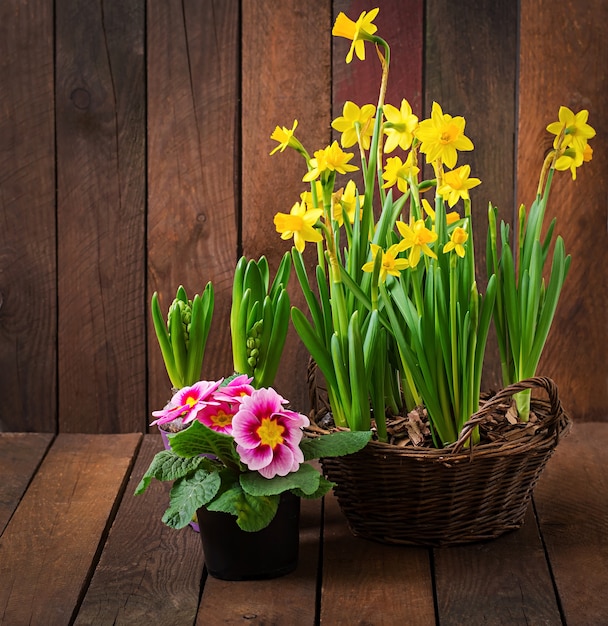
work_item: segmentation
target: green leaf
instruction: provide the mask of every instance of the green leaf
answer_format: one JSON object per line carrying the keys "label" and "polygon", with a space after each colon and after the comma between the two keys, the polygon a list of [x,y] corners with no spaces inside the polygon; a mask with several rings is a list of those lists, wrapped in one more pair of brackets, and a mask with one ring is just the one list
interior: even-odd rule
{"label": "green leaf", "polygon": [[238,456],[234,447],[234,439],[230,436],[212,430],[196,420],[187,428],[173,435],[169,435],[169,439],[172,450],[178,455],[182,457],[194,457],[203,454],[210,454],[216,456],[226,463],[234,462],[238,463]]}
{"label": "green leaf", "polygon": [[343,456],[354,453],[364,448],[370,440],[372,435],[371,431],[342,431],[316,437],[305,438],[300,442],[300,447],[304,455],[305,460],[310,460],[320,458],[336,457]]}
{"label": "green leaf", "polygon": [[191,476],[181,478],[174,483],[170,493],[170,505],[163,516],[162,521],[169,526],[178,529],[185,527],[192,519],[198,509],[208,504],[217,494],[221,483],[219,472],[209,472],[203,469],[199,469]]}
{"label": "green leaf", "polygon": [[135,496],[143,493],[148,487],[152,479],[155,478],[160,481],[171,481],[176,480],[189,474],[207,462],[209,461],[203,457],[185,458],[178,456],[170,450],[163,450],[155,455],[148,469],[135,490]]}
{"label": "green leaf", "polygon": [[207,505],[208,510],[228,513],[236,516],[238,526],[243,530],[250,532],[256,532],[264,528],[271,522],[275,515],[278,507],[280,496],[253,496],[244,492],[240,485],[236,484],[235,486],[221,494],[217,499]]}
{"label": "green leaf", "polygon": [[267,496],[278,495],[286,491],[294,489],[298,489],[308,496],[318,491],[320,475],[318,471],[310,465],[306,464],[302,464],[297,471],[289,473],[285,476],[276,476],[271,479],[266,478],[257,472],[248,472],[240,476],[240,483],[245,493],[254,496]]}
{"label": "green leaf", "polygon": [[336,484],[330,481],[329,481],[323,476],[319,474],[319,484],[317,489],[314,493],[310,494],[305,493],[299,489],[292,489],[291,492],[295,495],[302,498],[309,499],[313,499],[320,498],[326,495]]}

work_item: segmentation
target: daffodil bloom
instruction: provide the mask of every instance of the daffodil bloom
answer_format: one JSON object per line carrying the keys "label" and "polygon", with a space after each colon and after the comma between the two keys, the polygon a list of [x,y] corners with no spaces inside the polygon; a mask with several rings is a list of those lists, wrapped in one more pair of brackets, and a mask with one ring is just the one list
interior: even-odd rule
{"label": "daffodil bloom", "polygon": [[301,253],[304,250],[306,241],[313,242],[317,242],[322,240],[322,235],[314,226],[323,213],[322,209],[307,209],[304,203],[295,203],[292,208],[289,214],[277,213],[274,218],[275,227],[277,232],[281,234],[281,238],[285,240],[293,236],[296,249]]}
{"label": "daffodil bloom", "polygon": [[586,143],[582,153],[572,149],[568,149],[556,160],[555,169],[560,171],[571,170],[572,180],[576,180],[576,171],[583,163],[592,160],[593,149]]}
{"label": "daffodil bloom", "polygon": [[343,174],[357,170],[359,168],[348,163],[355,155],[351,153],[345,153],[335,140],[331,145],[314,153],[314,158],[310,159],[310,170],[303,178],[303,182],[311,182],[320,176],[324,171],[334,171],[338,173]]}
{"label": "daffodil bloom", "polygon": [[[435,222],[435,212],[432,208],[428,200],[424,198],[421,201],[424,210],[429,217],[430,217],[434,225]],[[456,211],[452,211],[446,214],[446,223],[448,226],[456,222],[461,219],[460,214]]]}
{"label": "daffodil bloom", "polygon": [[409,149],[413,140],[413,133],[418,124],[418,117],[412,113],[411,105],[404,98],[399,109],[387,103],[383,109],[386,120],[384,124],[384,131],[387,137],[384,147],[384,153],[391,153],[395,148],[399,147],[405,150]]}
{"label": "daffodil bloom", "polygon": [[[332,206],[332,217],[341,227],[344,222],[344,214],[352,225],[355,220],[355,215],[357,203],[357,190],[354,181],[350,180],[344,189],[341,189],[332,196],[334,199]],[[359,206],[363,204],[364,200],[363,196],[359,196]]]}
{"label": "daffodil bloom", "polygon": [[406,269],[410,264],[408,260],[404,258],[397,258],[397,256],[402,250],[398,244],[391,245],[389,249],[384,252],[378,244],[370,244],[372,255],[372,260],[366,263],[362,266],[362,270],[369,273],[373,272],[376,257],[378,253],[382,253],[382,259],[379,278],[381,282],[385,282],[386,278],[389,274],[393,276],[399,276],[400,271]]}
{"label": "daffodil bloom", "polygon": [[397,246],[402,250],[410,250],[409,257],[408,256],[410,267],[415,268],[418,264],[422,253],[433,258],[437,258],[436,254],[432,251],[428,244],[432,243],[438,239],[437,233],[430,230],[426,227],[424,220],[421,219],[414,222],[411,226],[400,221],[396,223],[398,229],[402,237],[401,241]]}
{"label": "daffodil bloom", "polygon": [[280,143],[269,153],[272,155],[278,151],[282,152],[289,146],[299,151],[303,151],[303,147],[299,140],[294,136],[295,129],[297,129],[298,121],[294,119],[293,127],[290,129],[283,127],[276,126],[270,138]]}
{"label": "daffodil bloom", "polygon": [[388,188],[396,184],[398,188],[402,193],[406,193],[408,186],[408,179],[416,177],[420,170],[415,164],[413,158],[413,153],[410,152],[405,162],[402,161],[400,157],[390,157],[387,159],[382,178],[386,181],[382,188]]}
{"label": "daffodil bloom", "polygon": [[469,177],[471,169],[469,165],[463,165],[453,170],[445,172],[443,178],[443,184],[438,188],[437,193],[452,207],[457,203],[460,198],[465,199],[469,199],[469,189],[473,188],[481,183],[480,179]]}
{"label": "daffodil bloom", "polygon": [[218,381],[200,381],[191,386],[184,387],[176,392],[166,407],[160,411],[155,411],[151,414],[157,418],[150,425],[160,425],[168,423],[176,419],[180,418],[185,425],[197,418],[198,412],[209,405],[219,405],[218,401],[215,399],[213,394],[222,383],[222,378]]}
{"label": "daffodil bloom", "polygon": [[346,57],[346,63],[351,63],[354,52],[360,60],[365,60],[365,49],[364,40],[373,41],[372,35],[377,31],[377,27],[372,23],[379,11],[377,7],[368,12],[363,11],[356,22],[347,17],[343,12],[340,12],[337,17],[332,30],[332,35],[349,39],[352,43]]}
{"label": "daffodil bloom", "polygon": [[431,118],[421,121],[413,135],[421,141],[420,149],[426,156],[428,164],[440,159],[448,168],[453,168],[457,160],[457,151],[468,151],[473,149],[473,144],[469,138],[464,135],[466,120],[460,116],[453,117],[448,114],[444,114],[440,105],[434,101],[432,108]]}
{"label": "daffodil bloom", "polygon": [[363,149],[368,150],[373,132],[375,118],[374,115],[376,110],[375,106],[371,104],[367,104],[361,107],[350,101],[346,101],[343,108],[343,115],[335,119],[332,123],[332,128],[342,133],[341,140],[341,144],[343,148],[348,148],[356,144],[360,138]]}
{"label": "daffodil bloom", "polygon": [[572,145],[577,152],[582,153],[587,142],[591,138],[595,136],[596,132],[591,126],[587,124],[589,110],[582,110],[578,113],[574,114],[568,107],[560,106],[558,117],[559,121],[551,123],[547,127],[547,131],[555,135],[554,147],[559,148],[560,137],[563,132],[563,137],[562,146],[568,146]]}
{"label": "daffodil bloom", "polygon": [[232,432],[241,461],[251,470],[257,471],[266,478],[270,479],[278,475],[282,476],[297,471],[304,458],[299,445],[303,435],[302,428],[310,424],[306,416],[284,408],[287,401],[271,388],[262,388],[254,391],[252,395],[244,399],[232,420]]}
{"label": "daffodil bloom", "polygon": [[465,251],[464,244],[468,239],[469,235],[464,229],[460,227],[456,227],[452,233],[449,241],[444,245],[443,252],[446,253],[450,251],[455,251],[458,256],[462,258],[465,256]]}

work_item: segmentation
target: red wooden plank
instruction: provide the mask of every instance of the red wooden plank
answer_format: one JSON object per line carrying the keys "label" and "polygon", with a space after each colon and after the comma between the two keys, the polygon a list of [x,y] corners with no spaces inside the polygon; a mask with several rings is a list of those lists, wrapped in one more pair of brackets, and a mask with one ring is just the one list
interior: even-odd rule
{"label": "red wooden plank", "polygon": [[145,427],[145,336],[143,310],[144,289],[145,116],[143,52],[144,44],[144,1],[76,4],[60,0],[55,3],[57,31],[56,63],[57,67],[57,173],[58,220],[59,392],[60,430],[66,432],[131,432]]}
{"label": "red wooden plank", "polygon": [[[183,284],[190,296],[202,292],[209,279],[214,283],[216,307],[203,368],[204,378],[217,378],[232,372],[229,323],[233,271],[237,260],[236,208],[239,195],[238,99],[239,87],[239,21],[238,1],[174,2],[149,2],[147,15],[148,53],[148,178],[149,205],[148,224],[148,296],[157,289],[164,310],[168,309],[179,285]],[[170,387],[156,339],[150,326],[149,336],[150,372],[150,407],[161,408],[169,397]]]}
{"label": "red wooden plank", "polygon": [[68,624],[86,584],[95,555],[111,516],[141,435],[80,435],[64,434],[58,436],[0,540],[0,614],[5,624]]}
{"label": "red wooden plank", "polygon": [[429,551],[423,548],[388,546],[353,537],[335,499],[333,495],[325,497],[325,509],[321,611],[321,624],[381,624],[436,625]]}
{"label": "red wooden plank", "polygon": [[315,621],[317,577],[320,529],[320,517],[321,505],[319,500],[302,500],[300,527],[300,554],[298,566],[295,571],[279,579],[258,581],[248,581],[236,583],[207,578],[196,623],[201,626],[209,624],[233,624],[243,621],[247,623],[260,626],[264,624],[287,624],[295,626],[314,625]]}
{"label": "red wooden plank", "polygon": [[0,370],[0,395],[3,399],[0,421],[0,431],[24,431],[29,430],[54,432],[56,428],[56,273],[54,128],[53,3],[43,0],[28,2],[10,0],[0,3],[0,174]]}
{"label": "red wooden plank", "polygon": [[26,433],[0,433],[0,475],[2,479],[0,483],[0,535],[1,535],[24,493],[37,467],[45,453],[53,437],[51,434]]}
{"label": "red wooden plank", "polygon": [[560,443],[538,484],[534,497],[541,530],[547,549],[566,621],[569,626],[585,626],[589,624],[605,624],[607,615],[606,590],[608,583],[608,480],[606,472],[608,457],[608,423],[581,423],[574,426],[572,434]]}
{"label": "red wooden plank", "polygon": [[608,20],[608,4],[602,0],[552,2],[548,0],[525,0],[520,3],[521,11],[519,102],[520,122],[517,158],[518,200],[528,206],[534,197],[542,161],[553,140],[545,129],[548,123],[556,121],[560,104],[577,111],[589,109],[589,122],[598,132],[598,138],[589,143],[595,150],[592,161],[579,169],[575,182],[568,172],[557,172],[547,214],[547,221],[557,216],[556,232],[563,235],[567,252],[572,254],[573,260],[539,369],[542,374],[554,378],[559,386],[561,398],[574,417],[591,421],[607,419],[608,395],[608,371],[605,365],[608,340],[608,231],[606,227],[606,211],[608,155],[602,144],[608,124],[608,87],[604,77],[608,50],[606,27]]}
{"label": "red wooden plank", "polygon": [[199,535],[189,527],[177,532],[160,522],[168,503],[170,484],[154,481],[144,495],[135,497],[133,493],[154,455],[162,446],[159,435],[147,435],[144,439],[133,471],[98,565],[74,624],[108,624],[123,623],[132,626],[153,624],[193,624],[198,606],[203,562],[202,548]]}

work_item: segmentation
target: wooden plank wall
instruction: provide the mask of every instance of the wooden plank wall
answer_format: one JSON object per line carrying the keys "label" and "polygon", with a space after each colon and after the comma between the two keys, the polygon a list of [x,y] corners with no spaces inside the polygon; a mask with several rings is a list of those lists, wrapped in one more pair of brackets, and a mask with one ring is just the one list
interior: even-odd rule
{"label": "wooden plank wall", "polygon": [[[146,430],[150,412],[168,399],[169,386],[149,323],[149,297],[157,289],[166,308],[180,283],[191,293],[200,292],[209,279],[216,287],[216,312],[205,368],[208,377],[224,375],[231,367],[228,323],[232,270],[239,255],[267,255],[274,270],[285,248],[271,224],[274,212],[288,210],[301,192],[301,161],[296,154],[269,155],[273,126],[299,120],[299,135],[313,151],[331,140],[330,120],[340,113],[344,99],[375,103],[379,65],[370,49],[366,63],[344,64],[348,42],[331,39],[330,28],[339,10],[356,19],[360,12],[379,6],[378,29],[393,47],[388,102],[397,104],[406,96],[419,116],[427,116],[434,99],[453,115],[464,115],[476,152],[462,159],[483,182],[474,194],[478,244],[484,239],[487,201],[496,203],[504,220],[512,217],[519,202],[531,203],[544,151],[551,147],[545,124],[555,119],[559,105],[590,109],[590,122],[598,131],[593,162],[582,167],[574,184],[567,173],[558,177],[551,207],[574,261],[541,370],[556,379],[571,415],[582,420],[602,419],[608,405],[606,360],[608,309],[605,154],[603,144],[608,117],[604,71],[608,54],[605,32],[608,8],[602,0],[552,2],[545,0],[451,2],[447,0],[320,0],[304,3],[297,0],[168,0],[163,3],[127,0],[75,4],[66,0],[6,0],[0,4],[0,329],[0,431],[125,432]],[[292,332],[276,386],[302,408],[308,406],[305,385],[306,354]],[[492,355],[486,367],[486,386],[499,385],[499,361]],[[302,302],[293,283],[293,302]]]}

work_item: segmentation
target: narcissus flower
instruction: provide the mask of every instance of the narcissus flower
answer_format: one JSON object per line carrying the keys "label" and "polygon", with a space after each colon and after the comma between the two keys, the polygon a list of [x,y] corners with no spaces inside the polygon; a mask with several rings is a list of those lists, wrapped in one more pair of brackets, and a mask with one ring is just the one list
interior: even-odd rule
{"label": "narcissus flower", "polygon": [[213,396],[214,393],[222,383],[222,378],[218,381],[200,381],[191,386],[188,386],[181,389],[174,395],[168,405],[162,411],[155,411],[151,414],[157,418],[150,425],[160,425],[168,423],[180,417],[185,425],[196,419],[198,412],[210,405],[219,405],[218,401]]}
{"label": "narcissus flower", "polygon": [[377,31],[377,27],[372,23],[379,11],[377,7],[368,12],[363,11],[355,23],[342,12],[338,14],[332,30],[332,35],[342,37],[353,41],[346,57],[346,63],[351,63],[354,52],[360,60],[365,60],[365,51],[364,40],[373,41],[372,35]]}
{"label": "narcissus flower", "polygon": [[272,388],[262,388],[255,391],[250,397],[244,398],[238,411],[232,421],[232,432],[236,445],[236,449],[243,463],[251,470],[257,471],[266,478],[270,479],[277,475],[284,476],[297,470],[304,459],[299,446],[303,434],[301,429],[309,425],[309,419],[305,416],[282,406],[288,402]]}
{"label": "narcissus flower", "polygon": [[272,155],[278,151],[282,152],[289,146],[301,152],[303,149],[301,142],[293,135],[298,124],[298,120],[294,120],[292,128],[280,127],[277,125],[270,138],[280,143],[269,153]]}
{"label": "narcissus flower", "polygon": [[443,252],[446,253],[450,251],[455,251],[458,256],[462,258],[465,256],[465,251],[464,244],[468,239],[469,235],[464,229],[460,227],[456,227],[452,233],[449,241],[444,245]]}
{"label": "narcissus flower", "polygon": [[413,133],[418,124],[418,117],[412,113],[411,105],[404,98],[399,109],[387,103],[383,109],[386,120],[384,124],[384,131],[387,137],[384,147],[384,153],[391,153],[395,148],[399,147],[405,150],[409,149],[413,140]]}
{"label": "narcissus flower", "polygon": [[368,150],[370,146],[370,142],[374,126],[376,107],[371,104],[367,104],[361,107],[350,101],[346,101],[343,108],[343,115],[335,119],[332,123],[332,128],[342,133],[341,140],[341,144],[343,148],[348,148],[358,143],[359,137],[364,150]]}
{"label": "narcissus flower", "polygon": [[409,257],[409,265],[413,268],[418,265],[422,252],[428,256],[437,259],[436,255],[431,249],[428,244],[432,243],[438,239],[437,233],[430,230],[426,227],[424,220],[420,219],[409,225],[399,221],[396,224],[399,231],[402,236],[402,240],[398,245],[401,250],[410,250]]}
{"label": "narcissus flower", "polygon": [[347,163],[354,157],[354,153],[345,153],[335,140],[331,145],[314,153],[314,158],[310,159],[310,170],[303,178],[303,182],[311,182],[320,176],[323,172],[332,171],[342,174],[349,172],[356,171],[358,167]]}
{"label": "narcissus flower", "polygon": [[388,188],[396,184],[398,188],[402,193],[406,193],[408,186],[408,181],[410,177],[415,178],[420,170],[415,164],[413,158],[413,153],[410,152],[404,164],[400,157],[391,157],[387,159],[382,178],[386,181],[382,188]]}
{"label": "narcissus flower", "polygon": [[303,202],[294,204],[289,214],[277,213],[274,218],[274,222],[277,232],[281,234],[281,238],[285,240],[293,237],[295,247],[299,252],[303,252],[306,242],[317,242],[322,240],[322,235],[314,226],[323,213],[323,209],[311,209],[307,210],[306,206]]}
{"label": "narcissus flower", "polygon": [[577,151],[572,148],[568,148],[563,155],[556,160],[555,167],[556,170],[561,171],[570,170],[573,180],[576,180],[576,171],[584,162],[588,162],[592,159],[593,149],[586,143],[582,153]]}
{"label": "narcissus flower", "polygon": [[453,168],[457,160],[457,151],[468,151],[473,149],[473,144],[469,138],[464,135],[466,120],[460,116],[453,117],[448,114],[444,114],[440,105],[434,101],[432,108],[431,118],[421,121],[414,134],[421,142],[420,150],[426,155],[428,164],[440,159],[448,168]]}
{"label": "narcissus flower", "polygon": [[385,282],[388,275],[399,276],[400,272],[409,266],[409,261],[404,258],[396,258],[401,251],[399,244],[394,244],[385,252],[378,244],[370,244],[373,257],[372,260],[366,263],[362,266],[362,270],[369,273],[373,272],[376,257],[378,253],[382,253],[382,259],[379,278],[381,282]]}
{"label": "narcissus flower", "polygon": [[469,165],[464,165],[453,170],[445,172],[443,179],[443,184],[438,188],[437,192],[448,203],[450,207],[454,206],[460,198],[465,199],[469,199],[469,189],[476,187],[481,183],[480,179],[469,177],[471,169]]}
{"label": "narcissus flower", "polygon": [[[333,195],[334,199],[332,206],[332,218],[337,222],[339,226],[343,226],[344,221],[345,214],[350,224],[353,224],[355,220],[357,201],[357,190],[354,181],[350,180],[344,189],[341,189]],[[359,196],[359,207],[364,203],[364,196]]]}
{"label": "narcissus flower", "polygon": [[582,110],[576,114],[566,106],[560,106],[558,115],[559,121],[551,123],[547,126],[547,130],[551,133],[557,135],[554,144],[555,148],[561,147],[557,145],[563,132],[562,146],[571,146],[578,152],[582,154],[589,138],[595,137],[596,132],[591,126],[587,124],[589,110]]}
{"label": "narcissus flower", "polygon": [[[434,227],[435,221],[435,212],[432,208],[428,200],[424,198],[421,201],[424,210],[426,214],[430,217],[432,221]],[[456,211],[452,211],[446,214],[446,223],[448,226],[456,222],[461,219],[459,213]]]}

